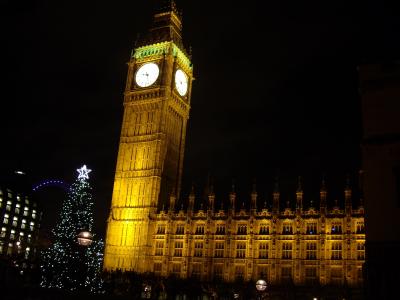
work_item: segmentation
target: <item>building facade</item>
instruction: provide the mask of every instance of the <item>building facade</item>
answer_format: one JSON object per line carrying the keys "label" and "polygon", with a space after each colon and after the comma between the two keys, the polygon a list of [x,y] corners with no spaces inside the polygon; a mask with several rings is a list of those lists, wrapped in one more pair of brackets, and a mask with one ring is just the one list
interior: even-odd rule
{"label": "building facade", "polygon": [[187,120],[189,116],[191,89],[193,77],[193,71],[189,56],[183,47],[181,18],[173,1],[170,1],[155,14],[153,25],[146,36],[140,39],[129,63],[124,102],[124,112],[114,184],[110,214],[108,221],[104,260],[104,269],[109,270],[116,269],[146,271],[150,268],[147,259],[151,252],[151,234],[154,224],[150,221],[155,218],[159,203],[166,202],[170,192],[179,194],[181,180]]}
{"label": "building facade", "polygon": [[147,36],[141,39],[130,60],[124,102],[124,113],[111,207],[107,229],[104,267],[106,271],[120,270],[124,271],[151,272],[164,277],[172,275],[183,278],[195,277],[204,280],[220,279],[226,281],[258,279],[262,277],[272,283],[292,282],[296,284],[331,284],[359,286],[362,282],[362,266],[365,258],[364,211],[362,205],[355,209],[352,204],[352,191],[348,185],[344,192],[345,204],[343,209],[336,204],[333,208],[327,206],[327,192],[323,184],[320,193],[320,206],[303,209],[303,191],[300,185],[296,193],[296,208],[280,209],[280,192],[275,190],[271,209],[257,207],[257,191],[251,193],[251,209],[237,209],[236,193],[232,191],[229,196],[229,208],[222,208],[212,191],[208,196],[208,203],[199,209],[195,209],[195,196],[192,191],[182,210],[176,208],[177,197],[180,193],[180,188],[187,119],[189,115],[193,68],[181,38],[181,18],[172,0],[161,11],[155,14],[153,25]]}
{"label": "building facade", "polygon": [[148,258],[151,271],[160,276],[174,275],[183,278],[196,277],[202,280],[213,280],[217,279],[225,281],[265,279],[272,284],[280,284],[291,282],[297,285],[339,285],[360,286],[363,280],[362,269],[365,257],[364,209],[361,203],[358,208],[352,208],[351,195],[352,191],[348,186],[345,190],[345,207],[334,206],[328,209],[326,202],[327,192],[323,186],[320,192],[320,206],[303,209],[303,192],[300,187],[296,193],[296,209],[287,207],[283,210],[279,209],[280,191],[274,191],[272,209],[257,209],[257,191],[251,192],[251,210],[236,209],[237,198],[234,191],[229,194],[230,205],[228,209],[214,209],[215,194],[209,193],[207,209],[193,210],[195,199],[194,192],[189,196],[187,209],[176,211],[174,206],[175,198],[171,197],[169,210],[159,212],[152,221],[154,229],[151,233],[151,252]]}
{"label": "building facade", "polygon": [[37,254],[37,244],[39,232],[41,216],[37,201],[32,196],[31,186],[26,183],[26,176],[22,171],[18,171],[12,176],[7,176],[0,184],[0,257],[10,265],[22,269],[31,268]]}

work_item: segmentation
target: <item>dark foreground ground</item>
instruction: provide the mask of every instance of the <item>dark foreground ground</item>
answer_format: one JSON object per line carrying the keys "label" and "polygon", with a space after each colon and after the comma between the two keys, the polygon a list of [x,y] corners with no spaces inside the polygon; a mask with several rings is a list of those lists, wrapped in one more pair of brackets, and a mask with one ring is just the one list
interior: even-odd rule
{"label": "dark foreground ground", "polygon": [[[185,280],[174,277],[160,279],[151,274],[124,273],[118,272],[102,274],[103,286],[102,293],[92,294],[83,291],[71,292],[58,289],[48,289],[39,287],[40,275],[37,271],[26,273],[22,276],[12,268],[0,268],[0,300],[82,300],[103,300],[107,299],[116,300],[150,299],[155,300],[228,300],[253,300],[263,299],[290,300],[294,299],[323,300],[364,299],[364,292],[362,288],[354,289],[347,287],[333,287],[323,286],[303,287],[295,286],[289,282],[280,286],[268,286],[268,294],[261,295],[257,293],[254,282],[248,282],[238,281],[234,283],[213,282],[201,283],[195,278],[185,279]],[[144,294],[144,288],[151,286],[151,293]]]}
{"label": "dark foreground ground", "polygon": [[1,292],[0,299],[37,300],[103,300],[107,299],[114,300],[150,299],[165,300],[187,300],[192,299],[201,300],[222,299],[226,300],[235,299],[245,300],[260,299],[304,299],[313,300],[313,298],[330,300],[331,299],[364,299],[362,290],[348,289],[329,287],[310,288],[308,287],[270,287],[268,294],[265,298],[258,298],[261,296],[256,293],[255,288],[251,290],[247,289],[239,291],[229,290],[219,291],[212,293],[206,290],[188,293],[177,290],[175,293],[164,294],[164,297],[157,293],[152,293],[149,298],[144,298],[147,296],[142,293],[129,293],[122,295],[118,295],[109,293],[97,294],[91,294],[83,292],[70,292],[59,290],[52,290],[35,287],[24,286],[16,287],[2,287],[0,288]]}

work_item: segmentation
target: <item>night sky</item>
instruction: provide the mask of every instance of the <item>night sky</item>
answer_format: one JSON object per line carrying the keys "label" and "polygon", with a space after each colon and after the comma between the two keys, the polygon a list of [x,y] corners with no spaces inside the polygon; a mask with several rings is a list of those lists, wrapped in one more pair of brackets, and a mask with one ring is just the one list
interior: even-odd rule
{"label": "night sky", "polygon": [[[350,172],[353,182],[361,166],[360,145],[362,136],[360,102],[358,94],[357,64],[392,59],[399,52],[400,18],[395,15],[396,8],[383,5],[383,1],[261,1],[246,1],[234,6],[232,1],[176,1],[183,12],[184,40],[187,45],[192,47],[195,81],[193,86],[191,115],[187,134],[184,170],[184,198],[188,193],[193,181],[200,198],[208,177],[213,182],[218,197],[226,199],[233,179],[241,199],[247,200],[252,183],[256,180],[261,200],[270,201],[274,178],[279,175],[283,200],[292,199],[298,175],[302,175],[306,201],[316,200],[321,176],[325,173],[332,199],[341,197],[346,174]],[[144,33],[151,24],[154,1],[22,1],[0,0],[2,82],[0,118],[1,172],[19,169],[25,170],[35,183],[47,179],[61,179],[71,182],[77,177],[75,170],[83,164],[92,169],[91,180],[96,206],[97,231],[103,233],[110,204],[123,108],[122,104],[129,57],[139,33]],[[53,227],[64,193],[54,187],[40,192],[45,210],[44,227]]]}

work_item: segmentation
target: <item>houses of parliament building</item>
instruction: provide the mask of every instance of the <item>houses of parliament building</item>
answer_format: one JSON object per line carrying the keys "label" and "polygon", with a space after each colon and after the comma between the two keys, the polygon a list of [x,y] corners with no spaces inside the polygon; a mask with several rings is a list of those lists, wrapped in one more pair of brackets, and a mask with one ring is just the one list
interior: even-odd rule
{"label": "houses of parliament building", "polygon": [[[348,184],[344,190],[344,204],[341,208],[337,203],[332,207],[327,205],[327,192],[324,182],[321,183],[319,205],[303,208],[303,190],[300,183],[293,197],[297,206],[281,209],[279,187],[274,188],[272,207],[258,207],[257,191],[253,188],[249,210],[236,205],[240,202],[233,188],[229,195],[229,207],[222,207],[211,188],[205,205],[199,206],[193,191],[185,201],[177,199],[181,192],[181,182],[187,122],[189,116],[193,78],[193,66],[183,44],[181,16],[172,0],[154,14],[153,24],[145,36],[140,38],[128,64],[128,72],[124,100],[124,111],[110,212],[108,220],[104,258],[104,271],[122,270],[142,273],[151,272],[164,277],[172,275],[182,278],[194,277],[205,281],[219,279],[224,281],[265,279],[272,285],[290,281],[297,285],[306,285],[310,284],[359,286],[362,282],[362,267],[365,257],[364,209],[361,201],[356,208],[352,203],[352,189]],[[178,207],[178,203],[185,202],[185,209]]]}

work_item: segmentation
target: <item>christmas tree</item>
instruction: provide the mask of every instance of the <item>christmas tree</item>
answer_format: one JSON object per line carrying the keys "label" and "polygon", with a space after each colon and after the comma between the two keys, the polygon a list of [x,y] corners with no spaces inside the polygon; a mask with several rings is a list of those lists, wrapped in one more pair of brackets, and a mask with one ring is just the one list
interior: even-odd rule
{"label": "christmas tree", "polygon": [[90,170],[84,165],[82,168],[77,170],[79,174],[76,180],[71,187],[67,197],[62,206],[59,221],[53,231],[54,239],[52,246],[42,252],[42,260],[41,267],[42,277],[41,286],[51,288],[59,288],[73,291],[76,290],[83,290],[93,292],[97,292],[101,291],[102,281],[100,276],[103,254],[103,242],[96,239],[92,233],[93,225],[93,204],[91,193],[91,188],[88,182]]}

